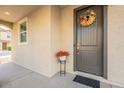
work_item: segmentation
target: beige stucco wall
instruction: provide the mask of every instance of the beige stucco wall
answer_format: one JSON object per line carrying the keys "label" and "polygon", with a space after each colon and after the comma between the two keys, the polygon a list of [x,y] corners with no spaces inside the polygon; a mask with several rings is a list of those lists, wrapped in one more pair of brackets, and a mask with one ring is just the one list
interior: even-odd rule
{"label": "beige stucco wall", "polygon": [[57,73],[59,70],[59,65],[58,60],[57,60],[55,55],[57,51],[61,50],[61,48],[60,43],[61,45],[60,36],[61,32],[60,27],[60,8],[56,6],[51,6],[51,68],[52,68],[51,72],[53,75]]}
{"label": "beige stucco wall", "polygon": [[123,84],[124,86],[124,6],[109,6],[108,9],[108,79],[111,81]]}
{"label": "beige stucco wall", "polygon": [[14,31],[13,35],[14,35],[13,41],[15,41],[14,46],[14,54],[13,58],[15,62],[16,63],[25,67],[32,70],[49,77],[51,76],[51,66],[50,68],[51,62],[51,45],[50,40],[51,42],[51,38],[50,33],[51,35],[50,28],[51,27],[50,20],[50,6],[43,6],[39,8],[39,9],[32,13],[27,16],[28,18],[28,44],[26,45],[19,45],[18,42],[18,26],[16,22],[14,25]]}
{"label": "beige stucco wall", "polygon": [[74,27],[72,26],[74,26],[73,21],[73,9],[77,8],[78,7],[80,6],[70,6],[63,8],[61,11],[61,46],[63,50],[66,50],[70,52],[70,56],[68,58],[67,63],[67,67],[66,65],[67,69],[67,72],[73,73],[73,63],[74,65],[73,60],[73,42],[74,38],[73,40],[74,36],[73,38],[74,34],[73,36]]}
{"label": "beige stucco wall", "polygon": [[18,38],[18,23],[16,23],[14,24],[13,39],[14,53],[13,58],[14,62],[18,64],[34,71],[43,75],[50,77],[57,73],[59,70],[59,65],[57,60],[55,56],[55,54],[59,49],[60,51],[60,11],[58,7],[56,6],[41,6],[39,9],[34,12],[31,13],[27,16],[26,16],[28,19],[28,44],[26,45],[19,45]]}

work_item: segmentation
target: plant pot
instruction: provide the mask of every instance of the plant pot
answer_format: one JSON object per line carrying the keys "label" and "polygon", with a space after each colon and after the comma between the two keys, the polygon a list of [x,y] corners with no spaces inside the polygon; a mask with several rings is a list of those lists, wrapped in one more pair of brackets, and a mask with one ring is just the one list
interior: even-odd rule
{"label": "plant pot", "polygon": [[66,60],[66,56],[60,56],[62,57],[58,57],[59,61],[61,62],[65,62]]}

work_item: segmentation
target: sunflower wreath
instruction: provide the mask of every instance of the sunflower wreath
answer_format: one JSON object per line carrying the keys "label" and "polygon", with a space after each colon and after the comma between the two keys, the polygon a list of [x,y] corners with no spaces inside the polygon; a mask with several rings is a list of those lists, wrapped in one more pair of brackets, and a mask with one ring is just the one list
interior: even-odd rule
{"label": "sunflower wreath", "polygon": [[96,13],[95,12],[91,10],[91,11],[88,10],[86,15],[82,16],[81,17],[80,22],[81,26],[89,26],[94,23],[94,22],[96,18]]}

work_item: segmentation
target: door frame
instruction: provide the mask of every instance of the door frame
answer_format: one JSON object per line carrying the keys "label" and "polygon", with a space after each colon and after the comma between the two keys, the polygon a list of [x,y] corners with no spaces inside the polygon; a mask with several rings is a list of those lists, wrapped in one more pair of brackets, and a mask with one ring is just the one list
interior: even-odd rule
{"label": "door frame", "polygon": [[[102,57],[103,63],[102,69],[103,73],[102,71],[103,75],[100,77],[105,77],[103,78],[107,79],[107,39],[108,41],[107,37],[107,34],[108,30],[107,32],[108,28],[107,30],[108,26],[107,28],[108,24],[107,26],[108,12],[108,6],[106,5],[102,5],[103,7],[103,59]],[[83,9],[93,6],[94,5],[85,5],[80,7],[79,7],[73,10],[75,11],[73,11],[74,17],[74,21],[73,19],[74,25],[74,46],[73,44],[74,50],[74,57],[73,55],[74,61],[74,71],[77,71],[76,64],[77,63],[76,60],[77,62],[76,56],[77,52],[76,54],[77,50],[76,46],[77,48],[76,42],[77,44],[77,36],[76,29],[77,27],[76,22],[77,24],[76,20],[77,16],[77,12]]]}

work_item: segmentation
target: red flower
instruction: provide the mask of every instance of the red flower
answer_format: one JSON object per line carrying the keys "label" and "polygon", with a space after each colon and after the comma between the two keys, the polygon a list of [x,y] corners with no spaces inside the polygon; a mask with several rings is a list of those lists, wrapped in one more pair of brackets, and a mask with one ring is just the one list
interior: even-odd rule
{"label": "red flower", "polygon": [[67,56],[69,56],[69,52],[65,51],[60,51],[56,53],[56,57]]}

